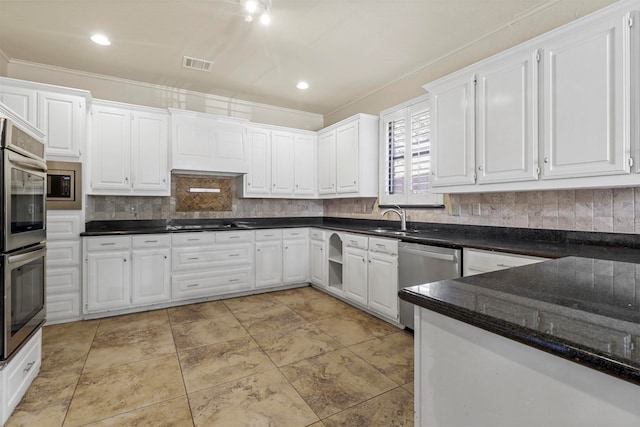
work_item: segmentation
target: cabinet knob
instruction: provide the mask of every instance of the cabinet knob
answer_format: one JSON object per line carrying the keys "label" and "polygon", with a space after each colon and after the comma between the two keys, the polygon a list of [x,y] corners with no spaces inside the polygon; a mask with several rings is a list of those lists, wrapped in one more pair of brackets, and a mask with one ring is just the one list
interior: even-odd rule
{"label": "cabinet knob", "polygon": [[166,183],[166,179],[163,179],[163,183]]}
{"label": "cabinet knob", "polygon": [[277,184],[273,183],[273,187],[277,186],[275,185]]}
{"label": "cabinet knob", "polygon": [[358,182],[354,181],[353,180],[353,184],[356,184]]}
{"label": "cabinet knob", "polygon": [[169,258],[165,255],[164,258],[165,259]]}
{"label": "cabinet knob", "polygon": [[125,177],[125,182],[128,182],[129,180],[129,178],[127,177]]}
{"label": "cabinet knob", "polygon": [[363,257],[362,261],[364,264],[366,262],[364,258]]}
{"label": "cabinet knob", "polygon": [[478,168],[479,171],[482,171],[483,169],[482,165],[479,165]]}
{"label": "cabinet knob", "polygon": [[127,262],[127,259],[123,259],[123,262]]}
{"label": "cabinet knob", "polygon": [[246,184],[249,186],[251,186],[251,183],[249,182]]}
{"label": "cabinet knob", "polygon": [[544,158],[544,163],[549,163],[549,158],[547,157]]}

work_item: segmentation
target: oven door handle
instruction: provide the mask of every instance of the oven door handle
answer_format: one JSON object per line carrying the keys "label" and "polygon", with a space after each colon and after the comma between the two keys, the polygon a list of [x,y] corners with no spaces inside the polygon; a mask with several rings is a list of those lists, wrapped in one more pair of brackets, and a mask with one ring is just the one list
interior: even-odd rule
{"label": "oven door handle", "polygon": [[9,256],[7,260],[7,264],[12,264],[25,263],[25,264],[41,257],[46,254],[46,248],[44,245],[40,245],[35,248],[37,250],[31,250],[28,252]]}
{"label": "oven door handle", "polygon": [[15,164],[18,164],[39,172],[47,172],[47,167],[46,163],[38,160],[29,158],[21,155],[9,152],[9,161]]}

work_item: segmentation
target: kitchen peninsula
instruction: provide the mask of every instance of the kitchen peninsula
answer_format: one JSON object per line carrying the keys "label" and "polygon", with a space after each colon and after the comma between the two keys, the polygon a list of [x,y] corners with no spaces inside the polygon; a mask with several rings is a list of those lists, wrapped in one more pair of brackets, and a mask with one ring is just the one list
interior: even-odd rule
{"label": "kitchen peninsula", "polygon": [[637,426],[640,420],[640,264],[579,257],[567,257],[512,269],[411,287],[400,291],[399,297],[416,305],[415,316],[415,379],[416,425],[479,426],[586,426]]}

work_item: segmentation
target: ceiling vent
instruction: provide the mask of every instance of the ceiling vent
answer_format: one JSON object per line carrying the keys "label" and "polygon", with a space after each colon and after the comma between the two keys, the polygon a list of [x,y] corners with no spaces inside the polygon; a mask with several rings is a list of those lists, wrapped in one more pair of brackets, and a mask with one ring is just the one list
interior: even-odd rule
{"label": "ceiling vent", "polygon": [[185,56],[183,58],[183,67],[186,68],[201,71],[210,72],[213,62],[201,59]]}

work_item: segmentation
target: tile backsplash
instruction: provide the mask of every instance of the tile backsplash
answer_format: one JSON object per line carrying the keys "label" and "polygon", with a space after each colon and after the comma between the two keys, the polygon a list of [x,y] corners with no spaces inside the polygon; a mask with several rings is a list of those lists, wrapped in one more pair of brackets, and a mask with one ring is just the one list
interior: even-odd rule
{"label": "tile backsplash", "polygon": [[103,220],[163,219],[233,218],[285,217],[290,216],[323,216],[323,200],[246,199],[237,197],[242,184],[239,179],[231,179],[232,206],[230,211],[194,211],[180,212],[176,210],[176,181],[172,180],[172,197],[124,196],[89,196],[86,211],[86,221]]}
{"label": "tile backsplash", "polygon": [[[630,233],[640,233],[640,187],[632,188],[592,189],[492,193],[460,194],[445,195],[445,209],[407,209],[408,221],[498,226],[529,228]],[[375,199],[345,199],[341,200],[327,200],[324,204],[324,216],[376,219],[381,219],[380,210]],[[387,214],[385,219],[398,220],[397,215]]]}
{"label": "tile backsplash", "polygon": [[[453,194],[445,196],[445,208],[407,208],[408,221],[548,229],[632,233],[640,233],[640,187],[633,188],[593,189],[492,193],[472,194]],[[245,199],[237,197],[240,181],[232,179],[232,210],[214,212],[176,212],[176,197],[138,197],[88,196],[87,220],[142,219],[180,219],[246,217],[323,216],[370,219],[383,219],[380,214],[382,210],[378,205],[376,198],[356,198],[324,200]],[[397,216],[388,213],[384,219],[398,221]],[[176,193],[173,187],[172,194]]]}

